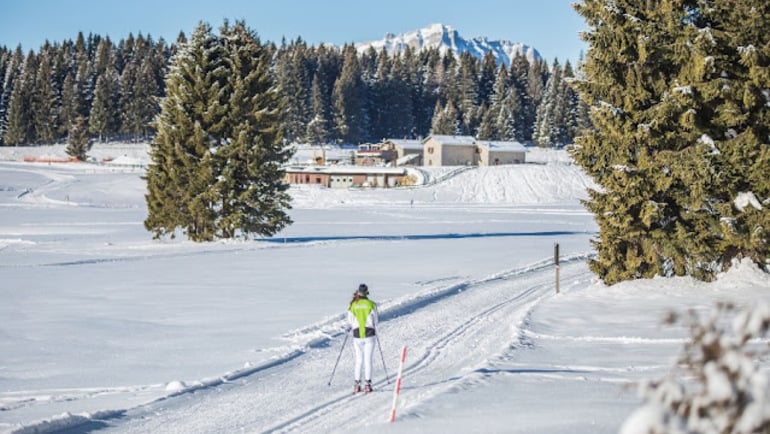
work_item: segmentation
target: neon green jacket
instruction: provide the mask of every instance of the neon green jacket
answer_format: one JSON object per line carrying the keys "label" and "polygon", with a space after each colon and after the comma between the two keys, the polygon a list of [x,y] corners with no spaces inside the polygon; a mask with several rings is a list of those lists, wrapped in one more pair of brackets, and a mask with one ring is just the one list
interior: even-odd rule
{"label": "neon green jacket", "polygon": [[360,298],[352,302],[351,303],[348,312],[348,323],[351,328],[358,328],[358,337],[363,338],[367,336],[367,328],[371,329],[373,334],[375,329],[376,329],[378,318],[376,303],[366,298]]}

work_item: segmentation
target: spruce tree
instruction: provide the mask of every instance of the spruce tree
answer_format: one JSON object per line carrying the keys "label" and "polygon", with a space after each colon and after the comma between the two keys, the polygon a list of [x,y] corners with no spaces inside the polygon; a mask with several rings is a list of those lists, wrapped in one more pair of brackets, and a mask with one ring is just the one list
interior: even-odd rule
{"label": "spruce tree", "polygon": [[218,237],[226,238],[274,235],[292,222],[286,211],[290,206],[289,185],[282,182],[284,174],[282,166],[291,156],[292,150],[283,143],[280,128],[280,112],[283,103],[269,74],[270,62],[270,52],[243,22],[239,21],[232,27],[224,26],[221,33],[225,48],[229,97],[227,103],[226,128],[223,132],[223,144],[214,155],[216,182],[211,186],[216,198],[216,224]]}
{"label": "spruce tree", "polygon": [[149,213],[143,225],[156,237],[167,236],[174,238],[178,227],[193,241],[204,241],[213,239],[216,232],[213,204],[217,198],[209,187],[215,182],[212,152],[218,146],[224,122],[225,102],[222,90],[226,84],[223,48],[208,24],[200,23],[190,37],[190,41],[174,56],[166,83],[166,97],[161,99],[161,111],[153,123],[158,133],[151,143],[151,161],[146,174],[148,192],[146,198]]}
{"label": "spruce tree", "polygon": [[311,100],[313,117],[307,126],[305,135],[309,144],[323,144],[329,142],[330,135],[327,110],[327,106],[324,100],[318,75],[315,74],[311,88]]}
{"label": "spruce tree", "polygon": [[521,120],[523,116],[523,110],[519,93],[513,88],[509,89],[501,103],[495,120],[497,135],[497,140],[510,141],[514,141],[523,142],[523,134],[521,131]]}
{"label": "spruce tree", "polygon": [[499,140],[500,135],[497,129],[496,119],[499,113],[496,109],[491,109],[484,106],[482,110],[483,114],[481,122],[478,129],[477,138],[481,140]]}
{"label": "spruce tree", "polygon": [[468,52],[465,52],[460,55],[460,64],[457,73],[457,88],[458,96],[456,109],[457,107],[462,121],[461,128],[461,134],[475,136],[477,131],[480,118],[478,110],[479,102],[478,62],[475,57]]}
{"label": "spruce tree", "polygon": [[99,141],[105,141],[116,134],[118,129],[120,115],[118,106],[120,89],[119,84],[119,77],[115,69],[111,66],[107,66],[106,68],[97,79],[89,120],[89,130],[98,136]]}
{"label": "spruce tree", "polygon": [[495,56],[492,51],[488,51],[483,57],[478,80],[478,98],[479,104],[485,104],[488,106],[492,104],[492,100],[494,93],[494,86],[497,78],[498,70],[497,62]]}
{"label": "spruce tree", "polygon": [[[656,275],[690,275],[707,280],[728,266],[733,258],[747,257],[763,265],[767,258],[767,211],[761,202],[768,197],[766,174],[769,168],[767,156],[768,118],[767,98],[762,92],[768,85],[765,72],[751,75],[753,61],[757,71],[767,71],[767,55],[743,57],[758,47],[767,46],[768,10],[764,2],[715,1],[708,8],[694,0],[671,0],[646,3],[594,0],[575,6],[592,29],[584,35],[590,47],[584,67],[585,79],[574,81],[584,100],[591,104],[594,129],[588,130],[577,140],[574,156],[602,189],[593,191],[587,206],[593,212],[600,229],[599,239],[594,240],[599,255],[590,265],[607,283]],[[741,197],[750,205],[742,207]]]}
{"label": "spruce tree", "polygon": [[366,96],[365,85],[361,78],[361,71],[356,52],[351,44],[344,48],[345,57],[341,73],[334,86],[333,96],[334,118],[336,135],[342,143],[357,143],[365,138],[369,123],[366,113]]}
{"label": "spruce tree", "polygon": [[558,130],[561,127],[559,114],[562,83],[562,70],[558,60],[554,60],[550,75],[544,91],[542,99],[536,111],[536,121],[534,131],[533,140],[541,147],[555,147],[560,144]]}
{"label": "spruce tree", "polygon": [[52,67],[51,48],[47,44],[45,49],[41,51],[40,59],[36,76],[33,97],[33,117],[35,136],[35,142],[44,144],[53,143],[57,137],[58,124],[58,115],[57,117],[59,102],[55,86]]}
{"label": "spruce tree", "polygon": [[309,67],[307,44],[299,37],[281,52],[276,62],[275,75],[282,93],[288,102],[284,110],[283,117],[284,134],[287,140],[301,142],[305,140],[306,127],[311,118],[311,101],[312,73]]}
{"label": "spruce tree", "polygon": [[458,113],[452,102],[448,101],[445,107],[438,102],[436,103],[431,130],[431,134],[436,135],[456,135],[460,134],[460,123],[458,119]]}
{"label": "spruce tree", "polygon": [[67,137],[70,127],[76,120],[78,116],[81,116],[80,111],[77,86],[74,73],[70,71],[66,71],[62,84],[61,93],[61,104],[59,116],[60,121],[59,126],[59,137]]}
{"label": "spruce tree", "polygon": [[[592,118],[597,129],[581,137],[575,148],[574,157],[602,189],[591,191],[587,207],[593,212],[600,230],[599,238],[594,241],[598,255],[590,267],[606,282],[611,284],[623,280],[665,274],[676,265],[666,263],[682,255],[670,241],[678,221],[679,207],[671,198],[671,189],[676,187],[670,174],[674,170],[661,161],[661,152],[675,151],[676,140],[666,140],[666,131],[676,131],[672,121],[679,113],[675,104],[666,105],[666,110],[656,110],[668,92],[670,75],[675,68],[673,53],[668,51],[677,35],[670,32],[655,32],[657,8],[624,0],[611,4],[604,0],[591,0],[575,7],[592,29],[585,35],[589,48],[585,65],[586,79],[577,83],[583,97],[593,105]],[[668,101],[676,102],[673,94]]]}
{"label": "spruce tree", "polygon": [[406,65],[401,57],[392,57],[392,65],[383,85],[384,92],[377,104],[382,107],[382,126],[381,135],[374,138],[405,138],[411,135],[415,127],[412,103],[412,91]]}
{"label": "spruce tree", "polygon": [[[511,93],[516,93],[507,96],[511,113],[514,117],[513,122],[513,128],[508,129],[515,131],[515,141],[523,143],[531,140],[534,121],[535,119],[536,106],[532,101],[529,90],[530,63],[525,56],[517,53],[511,62],[509,75],[510,81]],[[518,107],[517,111],[512,108],[514,103]]]}
{"label": "spruce tree", "polygon": [[714,220],[719,219],[719,237],[713,254],[720,265],[727,266],[732,259],[748,258],[758,264],[767,264],[770,248],[770,155],[770,67],[770,4],[757,0],[722,0],[703,12],[711,28],[720,30],[709,31],[708,52],[704,48],[702,55],[691,56],[692,70],[697,72],[700,79],[693,91],[708,103],[710,123],[706,136],[701,137],[700,143],[709,166],[716,176],[708,186],[709,208],[712,214],[710,227],[716,227]]}
{"label": "spruce tree", "polygon": [[248,237],[254,235],[271,236],[292,222],[285,211],[290,205],[281,165],[288,160],[290,151],[283,144],[279,122],[282,102],[269,74],[271,53],[241,21],[231,28],[226,21],[217,38],[206,23],[201,23],[191,35],[190,42],[175,54],[166,84],[167,94],[161,101],[161,111],[154,123],[159,132],[152,144],[152,162],[147,172],[148,192],[147,199],[149,214],[144,225],[157,236],[172,235],[179,227],[192,241],[208,241],[218,238]]}
{"label": "spruce tree", "polygon": [[14,146],[31,144],[34,139],[33,107],[34,89],[34,84],[37,67],[36,56],[31,50],[26,57],[23,66],[19,75],[13,82],[13,87],[10,93],[10,97],[8,102],[6,130],[3,137],[5,144]]}
{"label": "spruce tree", "polygon": [[13,57],[10,52],[6,51],[4,48],[0,50],[0,146],[4,145],[3,138],[7,123],[6,124],[7,105],[10,94],[6,94],[6,89],[11,86],[10,81],[12,76],[11,72],[14,65],[12,61]]}
{"label": "spruce tree", "polygon": [[87,124],[85,118],[79,114],[70,126],[68,137],[68,142],[66,148],[66,153],[80,161],[85,161],[87,158],[87,153],[90,147]]}

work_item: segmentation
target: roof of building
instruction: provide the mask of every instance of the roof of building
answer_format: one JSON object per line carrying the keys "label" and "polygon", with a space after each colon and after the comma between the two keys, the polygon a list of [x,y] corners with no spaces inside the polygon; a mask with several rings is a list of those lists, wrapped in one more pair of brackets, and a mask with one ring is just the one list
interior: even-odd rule
{"label": "roof of building", "polygon": [[415,139],[414,140],[408,139],[386,139],[385,142],[390,142],[399,147],[406,149],[423,150],[423,141]]}
{"label": "roof of building", "polygon": [[527,152],[526,147],[522,144],[518,142],[502,141],[480,141],[477,143],[479,146],[486,147],[489,151],[506,152]]}
{"label": "roof of building", "polygon": [[338,165],[324,166],[311,165],[307,166],[288,166],[284,167],[285,172],[290,173],[312,173],[333,175],[336,174],[344,174],[348,175],[357,174],[362,174],[379,175],[383,174],[400,175],[406,173],[406,169],[401,167],[364,166],[354,166]]}
{"label": "roof of building", "polygon": [[438,142],[442,145],[467,146],[472,146],[476,145],[476,140],[471,136],[465,136],[443,135],[431,135],[425,139],[426,141],[432,138]]}

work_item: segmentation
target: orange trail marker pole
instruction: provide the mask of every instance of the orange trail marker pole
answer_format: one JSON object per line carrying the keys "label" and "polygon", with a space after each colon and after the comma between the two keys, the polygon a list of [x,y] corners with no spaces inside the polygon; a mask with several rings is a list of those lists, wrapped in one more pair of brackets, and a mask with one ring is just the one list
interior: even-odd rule
{"label": "orange trail marker pole", "polygon": [[406,356],[407,348],[405,345],[402,350],[399,368],[397,376],[396,384],[395,384],[393,401],[389,419],[389,422],[394,422],[395,418],[396,411],[396,407],[398,395],[400,391],[403,371]]}

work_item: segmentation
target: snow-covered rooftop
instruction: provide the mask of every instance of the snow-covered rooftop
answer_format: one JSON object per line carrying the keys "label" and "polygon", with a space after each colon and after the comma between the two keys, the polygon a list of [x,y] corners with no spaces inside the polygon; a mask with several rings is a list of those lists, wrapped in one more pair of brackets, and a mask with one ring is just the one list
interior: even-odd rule
{"label": "snow-covered rooftop", "polygon": [[311,165],[309,166],[287,166],[284,168],[287,172],[302,173],[343,174],[404,174],[407,170],[402,167],[363,166],[345,165],[335,165],[323,166]]}
{"label": "snow-covered rooftop", "polygon": [[417,150],[423,150],[423,143],[421,140],[403,139],[387,139],[386,141],[394,144],[404,149]]}
{"label": "snow-covered rooftop", "polygon": [[477,144],[480,146],[486,147],[490,150],[500,151],[523,152],[527,152],[527,148],[522,144],[518,142],[504,141],[479,141]]}
{"label": "snow-covered rooftop", "polygon": [[471,146],[476,144],[476,140],[471,136],[440,135],[433,135],[426,138],[426,140],[432,138],[436,141],[443,145],[450,145]]}

